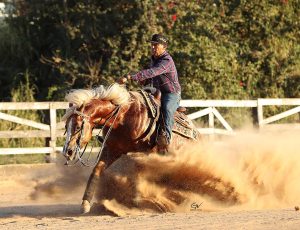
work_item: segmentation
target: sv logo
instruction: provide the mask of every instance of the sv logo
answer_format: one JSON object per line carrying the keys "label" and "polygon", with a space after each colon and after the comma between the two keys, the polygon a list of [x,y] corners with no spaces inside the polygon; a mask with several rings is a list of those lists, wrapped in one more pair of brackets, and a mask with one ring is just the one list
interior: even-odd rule
{"label": "sv logo", "polygon": [[194,211],[198,210],[202,205],[204,203],[202,202],[198,204],[197,202],[193,202],[191,205],[191,210]]}

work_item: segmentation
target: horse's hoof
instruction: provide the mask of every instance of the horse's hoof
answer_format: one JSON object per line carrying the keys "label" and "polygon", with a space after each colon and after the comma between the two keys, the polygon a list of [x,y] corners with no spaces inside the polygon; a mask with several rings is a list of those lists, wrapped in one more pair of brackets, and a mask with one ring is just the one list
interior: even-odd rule
{"label": "horse's hoof", "polygon": [[81,206],[81,214],[85,214],[90,212],[91,206],[90,207],[90,202],[86,200],[83,200]]}

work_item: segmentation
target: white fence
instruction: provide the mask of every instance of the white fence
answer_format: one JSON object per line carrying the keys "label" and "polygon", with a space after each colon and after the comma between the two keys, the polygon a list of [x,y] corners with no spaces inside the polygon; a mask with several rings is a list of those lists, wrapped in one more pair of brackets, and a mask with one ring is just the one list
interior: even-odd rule
{"label": "white fence", "polygon": [[[227,135],[234,134],[234,131],[228,123],[219,112],[216,107],[220,108],[224,107],[229,108],[251,108],[256,110],[257,122],[258,128],[264,128],[267,124],[269,129],[271,123],[292,115],[298,113],[300,114],[300,99],[268,99],[246,100],[185,100],[181,101],[181,105],[185,107],[206,107],[206,108],[196,112],[188,115],[191,119],[196,119],[208,115],[209,119],[208,126],[209,124],[209,128],[199,128],[199,131],[203,134],[223,134]],[[295,107],[279,114],[266,118],[264,116],[264,106],[295,106]],[[290,125],[287,124],[283,125],[280,124],[272,125],[275,129],[286,126],[290,129],[300,129],[300,123]],[[217,129],[214,124],[215,118],[223,125],[224,129]],[[300,122],[300,116],[298,121]]]}
{"label": "white fence", "polygon": [[[40,137],[50,139],[49,146],[45,147],[17,148],[0,148],[0,155],[15,154],[23,154],[46,153],[54,154],[55,153],[62,150],[62,147],[56,145],[57,141],[57,137],[62,137],[64,133],[64,122],[57,121],[57,110],[65,110],[68,106],[68,102],[2,102],[0,105],[0,120],[4,120],[35,128],[35,130],[8,130],[0,131],[0,138],[27,138]],[[300,112],[300,99],[259,99],[255,100],[182,100],[180,106],[198,108],[200,110],[188,115],[193,120],[201,117],[208,116],[208,127],[206,128],[201,127],[199,130],[202,134],[222,134],[229,135],[234,134],[234,130],[217,109],[222,107],[233,108],[251,108],[256,110],[257,124],[259,128],[270,126],[269,124],[283,118]],[[4,111],[10,111],[13,110],[49,110],[49,124],[45,124],[4,113]],[[264,107],[269,105],[284,106],[293,106],[293,108],[279,114],[264,119]],[[300,130],[300,124],[299,122],[288,127]],[[224,128],[215,128],[215,120],[218,120]],[[98,132],[98,130],[94,130],[94,134]]]}

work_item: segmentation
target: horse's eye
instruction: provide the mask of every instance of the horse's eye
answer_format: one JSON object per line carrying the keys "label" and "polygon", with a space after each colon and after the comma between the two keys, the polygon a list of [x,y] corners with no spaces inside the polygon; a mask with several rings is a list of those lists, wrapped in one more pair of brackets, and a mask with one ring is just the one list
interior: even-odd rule
{"label": "horse's eye", "polygon": [[80,127],[78,125],[76,128],[76,131],[79,131],[80,129]]}

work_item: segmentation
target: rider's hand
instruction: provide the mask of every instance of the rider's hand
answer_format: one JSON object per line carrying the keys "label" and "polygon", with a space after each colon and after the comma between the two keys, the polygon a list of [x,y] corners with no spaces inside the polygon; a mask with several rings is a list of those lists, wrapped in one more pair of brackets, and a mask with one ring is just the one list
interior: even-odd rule
{"label": "rider's hand", "polygon": [[120,84],[124,84],[129,80],[131,80],[131,75],[127,74],[125,77],[121,77],[120,80],[119,78],[117,82]]}
{"label": "rider's hand", "polygon": [[127,78],[126,77],[122,77],[118,79],[117,82],[117,83],[121,84],[125,84],[127,82]]}
{"label": "rider's hand", "polygon": [[130,74],[127,74],[126,76],[127,80],[131,80],[132,78]]}

